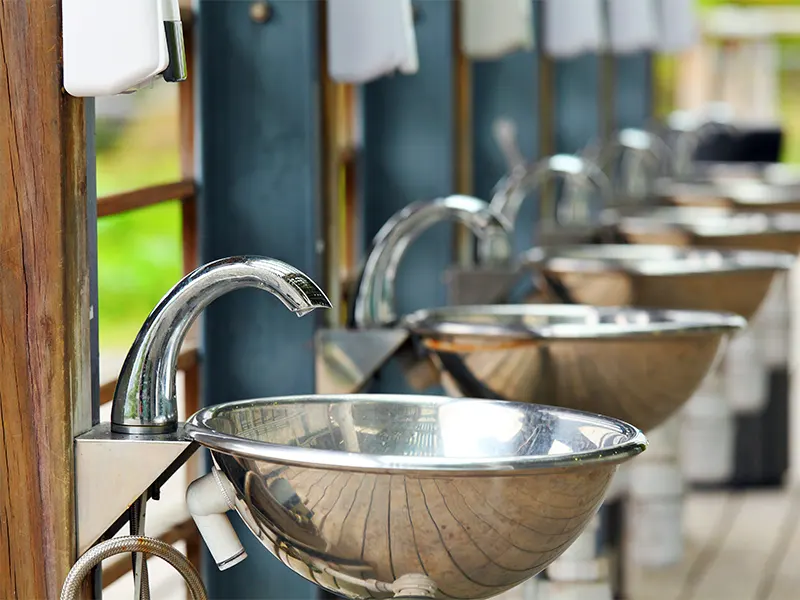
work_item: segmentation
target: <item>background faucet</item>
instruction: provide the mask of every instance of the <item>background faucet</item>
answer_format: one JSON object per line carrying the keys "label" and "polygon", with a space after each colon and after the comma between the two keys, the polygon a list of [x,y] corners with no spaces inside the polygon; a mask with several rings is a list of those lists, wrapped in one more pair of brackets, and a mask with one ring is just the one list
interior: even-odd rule
{"label": "background faucet", "polygon": [[479,247],[479,257],[483,263],[504,263],[510,259],[511,251],[508,222],[501,216],[492,211],[488,203],[473,197],[456,195],[431,201],[423,201],[412,203],[397,213],[386,222],[374,238],[366,259],[359,282],[354,311],[354,324],[359,329],[382,326],[393,323],[397,317],[395,309],[395,280],[399,263],[410,243],[431,226],[445,220],[455,220],[468,226],[483,243]]}
{"label": "background faucet", "polygon": [[699,145],[710,136],[716,133],[736,133],[737,129],[730,120],[730,116],[718,109],[707,115],[701,115],[684,111],[675,111],[669,118],[669,126],[675,133],[673,148],[672,175],[678,179],[688,177],[691,173],[693,154]]}
{"label": "background faucet", "polygon": [[169,291],[147,318],[135,340],[124,362],[113,399],[111,422],[112,432],[130,434],[164,434],[176,431],[178,422],[175,386],[177,362],[181,345],[190,327],[202,310],[218,297],[236,289],[252,287],[267,291],[276,297],[291,311],[301,317],[317,308],[330,308],[331,304],[322,290],[307,276],[293,267],[278,260],[249,256],[222,259],[203,266],[188,275]]}
{"label": "background faucet", "polygon": [[532,165],[527,164],[518,144],[516,125],[510,119],[497,119],[493,126],[493,136],[505,159],[509,173],[498,184],[491,202],[492,209],[504,216],[513,227],[524,199],[541,188],[554,176],[563,177],[567,192],[561,197],[567,198],[565,203],[558,196],[554,202],[549,198],[541,197],[540,212],[543,220],[552,216],[559,225],[569,221],[585,224],[590,220],[589,202],[585,195],[581,193],[593,185],[599,189],[606,205],[613,199],[613,189],[602,172],[591,159],[570,154],[558,154],[544,158]]}
{"label": "background faucet", "polygon": [[509,178],[506,186],[501,187],[495,194],[491,202],[492,209],[507,219],[514,226],[523,200],[541,188],[551,177],[560,176],[576,187],[572,189],[572,193],[566,195],[567,201],[562,203],[559,198],[554,202],[541,198],[541,208],[542,222],[549,218],[554,219],[559,226],[571,223],[587,224],[590,219],[589,203],[585,195],[573,193],[577,190],[584,190],[594,184],[600,191],[605,205],[613,201],[613,191],[609,182],[600,169],[590,160],[575,155],[557,154],[540,160],[522,176]]}
{"label": "background faucet", "polygon": [[665,163],[672,162],[672,150],[662,138],[654,132],[636,128],[624,128],[605,143],[589,144],[581,154],[593,162],[608,175],[616,192],[619,192],[630,198],[645,198],[652,190],[651,185],[662,173]]}

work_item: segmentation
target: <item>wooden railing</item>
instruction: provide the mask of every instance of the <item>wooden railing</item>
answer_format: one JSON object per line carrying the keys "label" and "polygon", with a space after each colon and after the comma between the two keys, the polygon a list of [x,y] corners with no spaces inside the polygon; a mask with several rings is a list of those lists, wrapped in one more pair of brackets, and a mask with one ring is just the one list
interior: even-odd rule
{"label": "wooden railing", "polygon": [[[183,271],[187,273],[198,267],[196,191],[194,179],[194,112],[195,102],[191,78],[179,85],[179,145],[181,172],[181,179],[173,182],[145,187],[98,198],[97,207],[97,217],[101,218],[171,201],[181,201]],[[195,412],[200,408],[200,361],[195,336],[190,334],[180,354],[177,368],[184,373],[185,407],[186,416]],[[170,544],[185,541],[188,559],[199,568],[200,552],[200,536],[194,524],[191,519],[164,525],[158,538]],[[103,587],[109,585],[131,571],[131,560],[120,560],[111,563],[103,571]],[[193,51],[192,16],[189,10],[181,9],[187,56],[191,56]],[[100,404],[111,402],[116,384],[116,378],[100,382]],[[200,475],[196,457],[187,464],[187,484]]]}

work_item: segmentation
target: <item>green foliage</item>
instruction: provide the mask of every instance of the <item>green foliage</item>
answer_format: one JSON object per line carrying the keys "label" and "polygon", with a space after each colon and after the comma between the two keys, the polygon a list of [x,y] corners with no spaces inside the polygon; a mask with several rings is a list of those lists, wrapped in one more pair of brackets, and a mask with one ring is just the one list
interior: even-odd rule
{"label": "green foliage", "polygon": [[[182,270],[180,205],[176,202],[171,202],[117,215],[104,217],[98,221],[98,270],[100,343],[102,348],[124,348],[130,345],[143,321],[165,292],[180,278]],[[170,143],[156,144],[143,151],[136,142],[136,132],[130,126],[122,133],[118,143],[104,147],[97,157],[98,196],[176,179],[179,173],[177,149]]]}

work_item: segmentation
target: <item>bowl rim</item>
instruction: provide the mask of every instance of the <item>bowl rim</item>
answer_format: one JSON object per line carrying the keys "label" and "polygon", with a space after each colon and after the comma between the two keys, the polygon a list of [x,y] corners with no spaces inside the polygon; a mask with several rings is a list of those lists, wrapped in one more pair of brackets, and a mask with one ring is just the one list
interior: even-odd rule
{"label": "bowl rim", "polygon": [[[639,211],[624,213],[610,209],[603,210],[600,217],[602,223],[606,226],[634,232],[648,232],[670,230],[677,230],[705,239],[729,237],[791,236],[800,234],[800,214],[793,212],[759,212],[755,210],[742,211],[720,206],[680,205],[676,206],[652,206],[640,207]],[[706,227],[706,221],[718,224],[733,223],[729,229],[722,227]]]}
{"label": "bowl rim", "polygon": [[[680,246],[656,244],[567,244],[531,248],[520,255],[520,263],[529,269],[540,269],[555,273],[603,273],[612,272],[647,277],[699,276],[768,271],[779,272],[792,270],[797,257],[791,253],[778,251]],[[689,263],[687,255],[696,256],[717,256],[729,261],[721,265],[700,265]],[[652,257],[621,257],[603,256],[601,253],[624,249],[630,252],[652,252]],[[674,263],[682,268],[649,271],[637,266],[637,263]],[[735,256],[751,258],[753,262],[745,265],[734,264]],[[664,258],[658,256],[659,251],[670,251],[680,256]],[[570,256],[569,253],[592,251],[597,255]]]}
{"label": "bowl rim", "polygon": [[667,178],[662,178],[656,181],[656,194],[660,197],[672,197],[677,196],[690,197],[717,198],[730,201],[734,204],[753,208],[794,204],[800,201],[800,183],[796,182],[784,183],[769,182],[755,179],[732,181],[680,181]]}
{"label": "bowl rim", "polygon": [[[536,341],[581,340],[658,339],[666,335],[674,336],[724,334],[744,329],[748,322],[741,316],[726,312],[628,307],[599,307],[577,304],[509,304],[499,305],[449,306],[419,310],[402,318],[400,323],[414,334],[429,338],[460,336]],[[643,314],[649,317],[662,317],[663,321],[640,323],[569,323],[539,326],[502,323],[475,323],[459,317],[468,316],[547,316],[584,317],[627,314],[632,316]]]}
{"label": "bowl rim", "polygon": [[[620,420],[587,412],[545,405],[493,400],[427,395],[381,394],[310,394],[305,395],[266,397],[220,404],[202,409],[188,419],[184,427],[184,436],[215,452],[291,466],[381,474],[442,475],[450,477],[487,476],[511,476],[533,471],[574,468],[602,464],[615,465],[630,459],[644,451],[648,443],[644,434],[637,428]],[[216,431],[209,424],[210,420],[224,412],[261,404],[345,404],[359,400],[414,405],[443,405],[458,402],[474,402],[522,408],[527,411],[542,410],[552,414],[584,420],[587,424],[596,423],[625,436],[624,441],[612,447],[560,455],[545,455],[506,457],[466,458],[431,457],[383,455],[305,448],[258,441]]]}

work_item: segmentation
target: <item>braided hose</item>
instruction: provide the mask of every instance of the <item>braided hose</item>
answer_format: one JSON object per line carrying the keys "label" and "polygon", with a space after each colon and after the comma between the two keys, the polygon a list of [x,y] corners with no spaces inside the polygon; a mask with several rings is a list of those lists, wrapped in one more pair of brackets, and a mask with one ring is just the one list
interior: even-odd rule
{"label": "braided hose", "polygon": [[106,559],[114,555],[133,552],[157,556],[172,565],[180,574],[187,583],[192,600],[208,600],[207,594],[200,577],[196,570],[186,557],[170,545],[157,539],[139,536],[128,536],[113,539],[102,542],[94,546],[81,556],[69,572],[62,588],[60,600],[75,600],[79,597],[83,581],[93,568]]}
{"label": "braided hose", "polygon": [[[147,565],[146,556],[141,556],[141,567],[137,570],[140,555],[135,552],[132,556],[132,567],[134,576],[138,573],[140,578],[138,596],[133,600],[150,600],[149,575]],[[144,528],[140,529],[143,519],[141,503],[137,500],[130,509],[130,532],[132,536],[136,536],[140,534],[144,534]]]}

